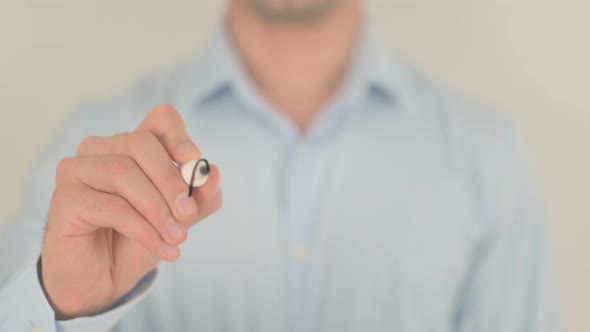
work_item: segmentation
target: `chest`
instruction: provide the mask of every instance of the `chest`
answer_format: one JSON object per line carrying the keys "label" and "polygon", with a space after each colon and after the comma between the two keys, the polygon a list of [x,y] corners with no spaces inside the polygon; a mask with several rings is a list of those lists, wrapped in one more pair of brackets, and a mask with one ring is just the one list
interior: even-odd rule
{"label": "chest", "polygon": [[[222,173],[224,204],[222,211],[192,229],[179,262],[161,267],[161,276],[153,296],[175,304],[167,315],[178,324],[197,325],[206,330],[284,331],[290,275],[289,237],[293,231],[308,234],[309,248],[306,272],[308,280],[298,291],[306,293],[317,330],[393,330],[416,331],[447,326],[453,313],[453,303],[465,275],[476,230],[470,195],[462,173],[450,166],[441,149],[426,136],[414,135],[395,137],[386,132],[353,131],[320,148],[290,147],[263,140],[225,142],[212,160],[217,160]],[[182,320],[174,319],[179,311],[184,313]]]}

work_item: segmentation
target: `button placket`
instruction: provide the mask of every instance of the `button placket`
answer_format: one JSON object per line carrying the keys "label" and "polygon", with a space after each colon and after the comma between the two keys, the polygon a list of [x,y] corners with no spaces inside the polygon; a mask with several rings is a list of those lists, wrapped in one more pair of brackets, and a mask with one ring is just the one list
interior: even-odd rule
{"label": "button placket", "polygon": [[290,320],[298,330],[304,330],[310,318],[309,307],[309,290],[311,286],[311,269],[312,249],[311,245],[314,202],[313,184],[317,176],[317,168],[314,162],[314,151],[308,142],[295,142],[291,149],[288,174],[287,197],[288,214],[287,225],[288,270],[289,276],[288,280]]}

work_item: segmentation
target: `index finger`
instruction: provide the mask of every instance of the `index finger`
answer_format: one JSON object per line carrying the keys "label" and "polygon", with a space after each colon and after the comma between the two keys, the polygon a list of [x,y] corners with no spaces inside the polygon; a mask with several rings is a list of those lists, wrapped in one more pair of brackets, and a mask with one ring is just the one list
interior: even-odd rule
{"label": "index finger", "polygon": [[179,112],[173,107],[169,105],[160,105],[150,112],[146,117],[135,131],[148,131],[158,138],[162,145],[170,156],[172,160],[181,165],[193,160],[201,158],[201,153],[197,146],[192,141],[187,133],[185,124]]}

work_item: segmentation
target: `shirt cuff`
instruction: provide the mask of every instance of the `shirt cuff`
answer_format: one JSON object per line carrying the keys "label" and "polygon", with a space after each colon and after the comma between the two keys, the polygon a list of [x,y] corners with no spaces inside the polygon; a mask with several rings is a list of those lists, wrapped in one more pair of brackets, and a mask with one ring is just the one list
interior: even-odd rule
{"label": "shirt cuff", "polygon": [[92,316],[82,317],[64,321],[56,321],[57,332],[104,332],[110,329],[131,309],[147,295],[153,287],[154,282],[157,276],[157,269],[154,269],[142,278],[130,292],[122,298],[109,310],[103,313]]}
{"label": "shirt cuff", "polygon": [[143,277],[133,289],[116,303],[112,308],[101,314],[64,321],[56,321],[54,312],[46,297],[40,281],[37,265],[37,261],[32,261],[21,270],[15,274],[4,284],[0,288],[0,331],[62,332],[105,332],[112,328],[123,316],[149,293],[157,276],[157,269],[153,270]]}
{"label": "shirt cuff", "polygon": [[37,262],[33,261],[25,266],[21,271],[13,275],[0,290],[0,331],[14,331],[55,332],[55,315],[51,306],[48,302],[39,281],[37,274]]}

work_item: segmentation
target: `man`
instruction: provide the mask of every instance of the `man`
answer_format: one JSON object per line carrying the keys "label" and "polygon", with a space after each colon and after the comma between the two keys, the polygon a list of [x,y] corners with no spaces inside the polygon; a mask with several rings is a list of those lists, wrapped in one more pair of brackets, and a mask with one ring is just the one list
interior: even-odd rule
{"label": "man", "polygon": [[[151,78],[112,100],[92,104],[76,112],[32,177],[26,208],[2,239],[2,284],[0,302],[1,331],[103,331],[111,328],[126,331],[556,331],[555,306],[547,264],[541,210],[514,132],[503,118],[443,89],[406,65],[388,56],[367,28],[360,0],[317,0],[301,1],[231,0],[224,25],[203,53],[167,72]],[[208,182],[191,198],[176,166],[203,156],[214,163]],[[47,220],[41,248],[40,241],[46,212]],[[222,176],[224,208],[220,186]]]}

